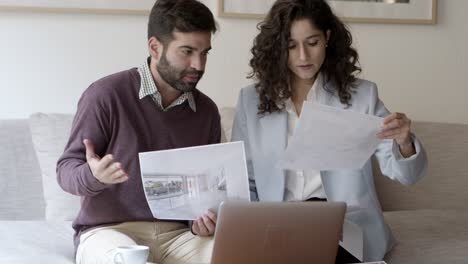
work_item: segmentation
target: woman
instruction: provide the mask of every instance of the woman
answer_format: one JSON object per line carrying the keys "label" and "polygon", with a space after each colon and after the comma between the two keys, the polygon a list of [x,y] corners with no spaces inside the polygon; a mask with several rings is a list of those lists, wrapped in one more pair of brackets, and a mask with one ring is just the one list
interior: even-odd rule
{"label": "woman", "polygon": [[[352,47],[352,36],[345,26],[333,13],[325,0],[277,0],[271,9],[265,20],[259,24],[260,34],[255,38],[250,65],[253,69],[250,77],[255,79],[255,84],[241,90],[236,109],[232,140],[244,140],[247,156],[250,180],[254,182],[259,200],[282,201],[296,201],[315,200],[344,201],[349,206],[356,206],[361,209],[347,213],[346,219],[360,226],[364,236],[364,261],[382,260],[386,252],[390,250],[395,242],[390,230],[384,221],[374,187],[371,163],[370,158],[362,168],[357,170],[323,171],[290,171],[279,168],[276,164],[294,132],[295,125],[300,116],[303,103],[306,100],[339,108],[352,110],[384,118],[381,132],[377,136],[383,140],[374,154],[384,175],[405,185],[411,184],[423,177],[427,166],[426,155],[420,143],[410,131],[411,120],[401,113],[390,114],[378,97],[376,84],[354,77],[361,70],[358,64],[358,54]],[[341,259],[346,252],[340,249],[336,262],[349,261],[349,259]]]}

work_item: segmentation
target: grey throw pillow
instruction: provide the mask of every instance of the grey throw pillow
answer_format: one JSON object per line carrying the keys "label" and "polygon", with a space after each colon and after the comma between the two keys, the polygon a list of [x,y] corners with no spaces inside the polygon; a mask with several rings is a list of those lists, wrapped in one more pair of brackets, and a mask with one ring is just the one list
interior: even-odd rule
{"label": "grey throw pillow", "polygon": [[67,193],[58,185],[56,173],[56,164],[58,159],[61,155],[68,140],[74,115],[66,114],[53,114],[35,113],[29,117],[29,123],[35,152],[40,166],[41,172],[46,206],[45,215],[46,220],[72,220],[77,216],[80,206],[80,197]]}

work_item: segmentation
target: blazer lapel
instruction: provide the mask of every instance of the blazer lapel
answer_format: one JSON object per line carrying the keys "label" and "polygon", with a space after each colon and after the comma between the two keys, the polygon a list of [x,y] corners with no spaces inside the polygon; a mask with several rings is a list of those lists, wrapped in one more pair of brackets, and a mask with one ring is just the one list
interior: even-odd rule
{"label": "blazer lapel", "polygon": [[259,198],[264,201],[282,201],[284,194],[284,170],[277,166],[278,160],[285,149],[287,138],[287,113],[283,111],[278,113],[277,112],[260,117],[259,121],[260,125],[258,148],[257,150],[259,155],[256,163],[257,171],[262,172],[255,176]]}
{"label": "blazer lapel", "polygon": [[273,113],[260,117],[260,121],[261,129],[260,133],[263,137],[260,137],[261,141],[261,148],[264,155],[279,155],[284,152],[286,146],[287,136],[287,113],[284,111]]}

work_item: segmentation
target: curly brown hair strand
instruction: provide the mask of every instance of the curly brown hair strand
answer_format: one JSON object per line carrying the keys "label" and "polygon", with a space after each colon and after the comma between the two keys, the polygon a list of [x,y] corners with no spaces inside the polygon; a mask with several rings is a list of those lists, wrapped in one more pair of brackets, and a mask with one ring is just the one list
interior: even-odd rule
{"label": "curly brown hair strand", "polygon": [[[325,34],[328,30],[331,32],[328,44],[326,57],[320,71],[323,75],[324,88],[327,92],[338,95],[341,103],[349,106],[356,78],[355,74],[361,72],[358,53],[352,46],[352,38],[351,34],[342,21],[334,15],[326,0],[277,0],[264,20],[258,24],[259,33],[254,40],[254,44],[251,50],[253,56],[249,63],[252,69],[248,77],[256,80],[255,87],[259,95],[260,102],[258,108],[261,115],[283,110],[286,99],[291,97],[293,92],[290,87],[291,72],[288,67],[288,44],[290,36],[290,29],[293,22],[302,19],[309,19],[311,23]],[[336,89],[331,88],[328,83],[332,84]]]}

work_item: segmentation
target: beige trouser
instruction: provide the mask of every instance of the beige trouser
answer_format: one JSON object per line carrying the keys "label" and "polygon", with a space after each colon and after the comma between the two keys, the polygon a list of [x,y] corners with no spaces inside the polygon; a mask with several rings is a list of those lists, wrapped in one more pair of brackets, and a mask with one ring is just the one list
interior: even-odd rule
{"label": "beige trouser", "polygon": [[195,264],[210,263],[213,241],[213,237],[201,237],[193,235],[185,224],[174,222],[164,222],[128,222],[116,225],[95,228],[85,232],[80,237],[80,243],[77,251],[76,264],[111,264],[115,248],[121,246],[135,245],[135,244],[148,246],[150,250],[148,261],[160,264],[173,264],[178,263]]}

